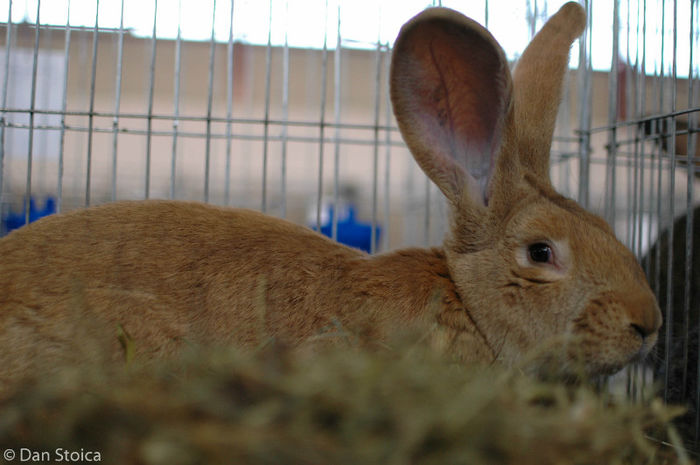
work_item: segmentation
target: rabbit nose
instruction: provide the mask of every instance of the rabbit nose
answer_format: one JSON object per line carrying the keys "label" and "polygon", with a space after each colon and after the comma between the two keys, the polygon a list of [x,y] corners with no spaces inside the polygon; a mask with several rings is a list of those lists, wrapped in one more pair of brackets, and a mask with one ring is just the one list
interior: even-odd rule
{"label": "rabbit nose", "polygon": [[653,330],[649,327],[640,326],[640,325],[633,323],[629,324],[632,328],[634,330],[644,339],[655,332],[655,330]]}
{"label": "rabbit nose", "polygon": [[640,335],[644,339],[657,333],[662,323],[662,316],[656,301],[652,294],[648,296],[642,296],[628,300],[627,305],[628,315],[630,319],[630,327]]}

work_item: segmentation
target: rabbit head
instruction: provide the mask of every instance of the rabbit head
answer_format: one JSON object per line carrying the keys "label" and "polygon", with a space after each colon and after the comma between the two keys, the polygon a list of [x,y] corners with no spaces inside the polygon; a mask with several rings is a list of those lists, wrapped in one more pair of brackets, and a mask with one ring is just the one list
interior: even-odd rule
{"label": "rabbit head", "polygon": [[646,354],[655,343],[661,319],[657,303],[633,254],[615,238],[613,230],[601,219],[555,191],[549,177],[549,153],[571,44],[585,29],[586,15],[579,4],[568,3],[542,27],[525,51],[511,74],[503,50],[487,30],[457,12],[443,8],[428,9],[404,25],[395,44],[391,72],[391,96],[398,125],[408,146],[420,166],[445,195],[450,206],[450,230],[444,245],[448,268],[465,307],[498,359],[513,364],[526,351],[552,343],[537,363],[552,362],[565,370],[584,369],[587,374],[607,374]]}

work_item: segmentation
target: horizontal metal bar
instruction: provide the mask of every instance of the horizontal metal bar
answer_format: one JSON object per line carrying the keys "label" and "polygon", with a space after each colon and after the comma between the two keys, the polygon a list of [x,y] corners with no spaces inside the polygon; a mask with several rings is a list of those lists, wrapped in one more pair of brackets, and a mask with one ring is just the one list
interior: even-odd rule
{"label": "horizontal metal bar", "polygon": [[[39,30],[47,30],[63,32],[69,30],[72,32],[76,31],[89,32],[91,33],[95,31],[95,26],[89,26],[67,25],[47,24],[39,24]],[[105,27],[97,27],[97,33],[119,33],[121,28],[115,27],[117,28]],[[23,21],[17,22],[13,21],[12,24],[15,27],[27,27],[32,29],[36,28],[36,23],[30,23]],[[128,32],[133,32],[135,28],[124,28],[123,31]],[[8,22],[0,22],[0,27],[7,27]]]}
{"label": "horizontal metal bar", "polygon": [[[631,146],[639,142],[657,142],[663,139],[671,138],[673,136],[681,136],[700,133],[700,129],[696,128],[680,129],[676,129],[673,133],[669,132],[650,134],[639,137],[620,139],[616,139],[616,147]],[[606,149],[610,146],[606,143],[605,147]]]}
{"label": "horizontal metal bar", "polygon": [[[121,134],[138,135],[166,136],[173,137],[176,133],[178,137],[200,138],[205,139],[208,135],[204,132],[200,133],[194,132],[187,132],[168,130],[135,130],[124,128],[120,128],[116,131]],[[217,133],[213,132],[208,136],[215,139],[225,139],[229,137],[233,139],[246,140],[254,140],[264,141],[264,136],[253,135]],[[64,128],[65,131],[84,132],[90,131],[87,127],[73,126],[67,125],[63,126],[55,125],[33,125],[34,130],[52,130],[59,131]],[[362,145],[374,145],[374,140],[365,140],[353,138],[342,138],[338,140],[343,144]],[[311,137],[291,136],[287,135],[286,140],[292,142],[298,142],[319,143],[319,137]],[[30,126],[26,124],[6,123],[3,127],[8,128],[29,130]],[[115,127],[93,128],[93,132],[114,134]],[[286,139],[283,135],[277,136],[268,136],[268,140],[281,141]],[[391,141],[392,146],[402,147],[406,145],[401,141]],[[335,143],[336,137],[331,138],[324,138],[323,143]],[[385,145],[384,141],[381,145]]]}
{"label": "horizontal metal bar", "polygon": [[[159,136],[198,138],[207,138],[206,132],[183,132],[179,129],[175,130],[142,130],[117,127],[113,125],[109,127],[94,127],[92,131],[100,133],[114,133],[145,136],[149,134]],[[90,128],[81,126],[61,125],[33,125],[34,129],[49,131],[59,131],[88,132]],[[217,139],[225,139],[229,138],[243,140],[264,140],[264,135],[250,135],[225,132],[221,133],[213,132],[208,136]],[[287,136],[283,134],[276,136],[270,136],[271,140],[280,141],[287,140],[293,142],[302,142],[319,143],[319,137]],[[367,136],[373,138],[367,140],[356,138],[341,138],[339,142],[343,144],[360,145],[373,145],[374,141],[372,133]],[[27,124],[9,122],[5,120],[0,120],[0,127],[6,128],[27,130],[31,127]],[[577,153],[563,153],[559,154],[555,151],[560,158],[577,158]],[[390,145],[397,147],[406,147],[405,143],[401,140],[391,140]],[[348,129],[359,129],[368,130],[374,126],[361,127],[353,126]],[[324,143],[330,143],[335,142],[335,138],[323,138]],[[571,138],[560,138],[555,137],[554,141],[571,141]],[[387,126],[379,126],[378,131],[387,131]],[[339,124],[339,128],[349,128],[344,124]],[[386,139],[379,145],[386,146]],[[389,128],[389,132],[395,132],[393,128]],[[334,127],[333,123],[327,126]],[[235,119],[230,122],[237,122]],[[295,125],[300,126],[301,122]],[[318,126],[317,122],[314,126]]]}
{"label": "horizontal metal bar", "polygon": [[[687,109],[672,111],[661,114],[648,116],[634,120],[619,121],[614,124],[594,127],[585,132],[588,133],[602,132],[623,127],[633,127],[648,122],[666,119],[681,116],[688,115],[696,112],[700,112],[700,107],[695,107]],[[576,134],[583,134],[585,131],[577,130]]]}
{"label": "horizontal metal bar", "polygon": [[[7,113],[29,113],[60,116],[95,117],[104,118],[133,119],[175,121],[180,122],[185,121],[205,123],[209,121],[216,123],[251,125],[258,124],[262,126],[266,123],[265,119],[254,119],[198,116],[176,115],[164,115],[154,114],[150,116],[145,114],[77,111],[45,110],[37,109],[31,110],[12,108],[1,110]],[[329,123],[323,122],[323,127],[353,130],[375,131],[376,130],[399,134],[399,129],[395,126],[343,123]],[[298,127],[318,127],[322,125],[317,121],[272,120],[266,122],[270,125],[285,127],[289,126]],[[127,132],[133,134],[149,135],[147,131],[132,130],[123,128],[118,129],[113,126],[108,129],[95,129],[99,132]],[[565,137],[555,136],[552,141],[574,143],[579,141],[579,137]],[[29,125],[5,122],[3,127],[22,129],[29,129]],[[190,132],[181,133],[177,130],[177,136],[194,137],[204,137],[207,135]],[[46,130],[62,129],[60,126],[47,125],[35,126],[35,128]],[[176,131],[152,131],[151,133],[157,135],[174,135]],[[65,126],[66,130],[85,131],[88,129],[78,126]],[[318,139],[296,137],[296,140],[313,140],[318,141]],[[221,138],[226,135],[216,134],[212,137]],[[391,145],[403,146],[403,143],[394,143]],[[234,133],[230,136],[235,138],[239,136]],[[251,139],[247,135],[244,139]],[[295,141],[294,137],[289,139]]]}
{"label": "horizontal metal bar", "polygon": [[[284,126],[319,127],[319,121],[276,120],[216,117],[199,116],[154,114],[150,115],[146,114],[102,112],[76,111],[69,111],[36,109],[32,110],[15,108],[9,108],[0,110],[7,113],[31,113],[48,115],[113,118],[117,117],[121,119],[147,119],[172,121],[175,120],[182,121],[224,123],[247,124],[258,124],[262,125],[266,124]],[[327,127],[336,127],[342,129],[374,130],[377,129],[386,131],[399,132],[398,127],[381,125],[377,127],[369,124],[337,123],[323,123]]]}

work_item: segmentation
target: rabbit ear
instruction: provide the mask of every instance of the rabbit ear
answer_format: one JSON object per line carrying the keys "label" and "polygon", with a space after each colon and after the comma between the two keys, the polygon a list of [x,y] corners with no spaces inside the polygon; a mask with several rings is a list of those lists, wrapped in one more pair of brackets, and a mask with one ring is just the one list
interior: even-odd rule
{"label": "rabbit ear", "polygon": [[585,30],[586,16],[584,9],[577,3],[571,2],[566,4],[554,15],[547,22],[532,40],[517,63],[513,72],[514,92],[514,114],[516,137],[520,155],[520,164],[539,178],[549,182],[549,156],[556,118],[561,98],[564,77],[567,70],[571,44]]}
{"label": "rabbit ear", "polygon": [[482,206],[488,204],[488,187],[501,141],[501,133],[509,106],[512,86],[509,70],[503,51],[489,32],[477,23],[454,11],[444,8],[430,8],[416,16],[402,28],[394,46],[390,78],[392,103],[397,121],[405,141],[420,166],[453,204],[459,204],[465,195]]}

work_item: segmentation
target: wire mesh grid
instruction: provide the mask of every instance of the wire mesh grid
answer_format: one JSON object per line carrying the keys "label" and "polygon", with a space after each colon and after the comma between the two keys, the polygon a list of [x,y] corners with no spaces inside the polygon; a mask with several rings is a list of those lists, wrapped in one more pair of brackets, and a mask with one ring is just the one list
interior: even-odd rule
{"label": "wire mesh grid", "polygon": [[[47,198],[60,211],[121,199],[173,198],[252,208],[318,228],[329,225],[329,235],[337,239],[341,207],[352,206],[360,219],[371,225],[370,252],[442,241],[447,217],[441,195],[416,166],[402,141],[391,112],[387,80],[393,36],[380,26],[383,20],[397,26],[431,2],[376,2],[354,2],[369,11],[358,20],[378,27],[360,40],[347,30],[349,2],[255,2],[214,0],[199,9],[205,26],[195,41],[184,34],[189,14],[184,0],[53,2],[5,0],[0,7],[8,13],[0,31],[4,38],[0,74],[0,215],[19,214],[24,224],[40,213]],[[699,12],[697,0],[585,0],[589,27],[575,46],[553,146],[552,179],[561,192],[603,216],[642,262],[663,309],[665,322],[658,351],[648,363],[631,368],[622,377],[628,396],[646,396],[658,385],[667,401],[691,403],[683,432],[697,448],[700,425],[699,341],[697,336],[700,313],[696,188],[700,174],[697,133],[700,116]],[[443,2],[487,26],[501,43],[509,43],[509,25],[498,32],[493,29],[503,17],[522,26],[530,37],[563,1],[513,1],[513,10],[494,8],[485,2]],[[294,18],[302,14],[321,17],[320,22],[300,27],[315,31],[313,46],[293,42]],[[249,21],[258,39],[240,32]],[[137,15],[142,20],[138,28],[128,21]],[[507,51],[513,58],[523,50]]]}
{"label": "wire mesh grid", "polygon": [[[58,211],[119,199],[161,197],[196,200],[255,208],[300,222],[320,225],[327,216],[328,204],[352,203],[368,222],[383,225],[382,241],[372,239],[372,250],[439,242],[444,231],[445,215],[440,195],[413,163],[396,128],[388,98],[389,40],[383,41],[380,33],[370,35],[366,42],[342,35],[343,4],[316,4],[324,14],[317,48],[290,47],[285,30],[283,42],[273,45],[272,15],[260,24],[267,29],[266,43],[254,44],[235,38],[236,16],[246,16],[246,4],[221,9],[211,2],[208,40],[185,40],[178,21],[176,35],[165,40],[159,36],[158,10],[176,8],[175,20],[182,21],[182,2],[153,1],[152,8],[137,6],[144,16],[151,16],[152,30],[139,36],[125,24],[129,5],[119,0],[118,27],[105,27],[100,7],[104,2],[92,4],[93,26],[70,23],[77,6],[65,1],[65,25],[42,21],[42,2],[24,3],[25,17],[5,30],[5,75],[3,90],[1,205],[4,210],[23,208],[26,221],[31,217],[29,198],[55,197]],[[547,8],[527,12],[530,34],[547,18]],[[422,4],[400,11],[398,25],[427,5]],[[290,5],[270,2],[268,13],[289,14]],[[9,18],[18,7],[17,0],[7,3]],[[488,21],[488,1],[477,10]],[[577,138],[561,138],[561,146],[576,144]],[[337,216],[332,218],[333,236],[337,233]],[[391,5],[378,12],[390,16]],[[218,27],[222,16],[229,22]],[[570,129],[569,115],[562,118]]]}

